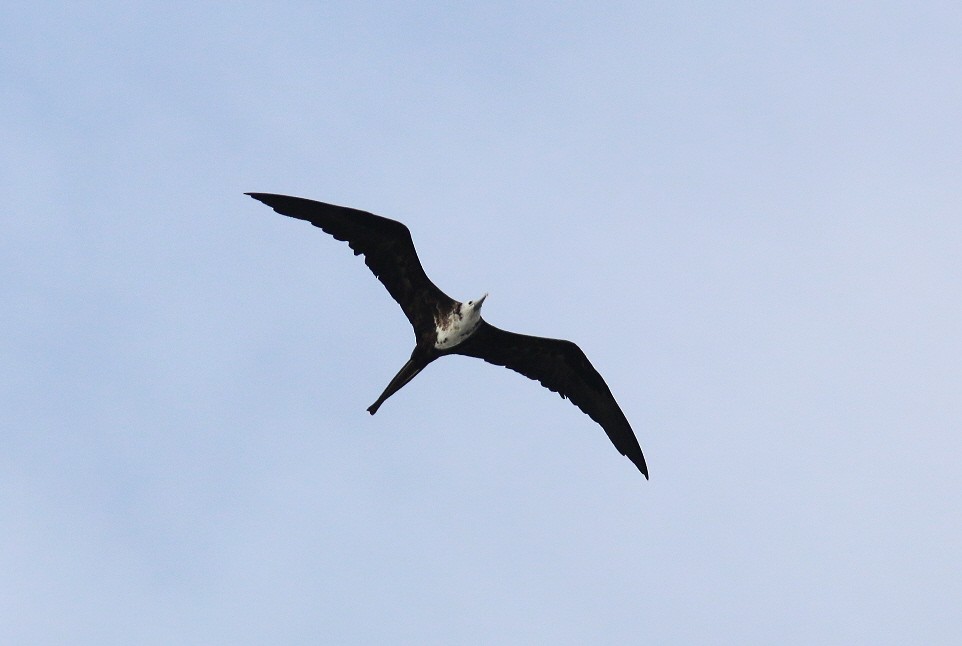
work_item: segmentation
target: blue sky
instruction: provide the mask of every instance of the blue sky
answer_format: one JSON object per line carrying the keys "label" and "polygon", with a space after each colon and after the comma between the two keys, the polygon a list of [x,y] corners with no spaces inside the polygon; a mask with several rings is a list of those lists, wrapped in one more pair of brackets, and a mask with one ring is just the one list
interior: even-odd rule
{"label": "blue sky", "polygon": [[[608,643],[947,643],[962,630],[957,607],[962,594],[962,302],[961,11],[957,3],[417,3],[29,3],[7,3],[0,21],[0,180],[5,234],[0,239],[0,642],[25,644]],[[485,318],[506,329],[575,340],[605,376],[645,448],[652,476],[648,483],[579,410],[519,375],[462,357],[437,362],[370,418],[365,411],[409,355],[414,336],[398,307],[345,246],[242,195],[246,190],[295,194],[369,210],[408,223],[428,274],[450,295],[467,300],[489,291]]]}

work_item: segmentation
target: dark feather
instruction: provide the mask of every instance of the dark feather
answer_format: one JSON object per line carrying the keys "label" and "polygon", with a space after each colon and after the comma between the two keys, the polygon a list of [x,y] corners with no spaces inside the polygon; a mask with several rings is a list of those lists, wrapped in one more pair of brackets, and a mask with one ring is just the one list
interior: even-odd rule
{"label": "dark feather", "polygon": [[251,197],[265,203],[279,213],[309,222],[339,240],[347,242],[356,255],[363,255],[367,265],[401,307],[414,328],[418,340],[426,334],[433,334],[435,329],[435,315],[441,311],[448,312],[457,303],[440,290],[427,276],[419,260],[408,228],[403,223],[363,211],[302,198],[262,193],[246,193]]}
{"label": "dark feather", "polygon": [[368,410],[373,414],[383,402],[428,364],[444,354],[456,353],[480,358],[490,363],[512,369],[567,398],[601,426],[617,449],[631,460],[647,478],[647,467],[639,444],[627,420],[600,374],[596,371],[580,348],[572,342],[517,334],[501,330],[482,321],[476,331],[465,341],[449,350],[439,351],[434,344],[436,337],[436,317],[448,315],[459,304],[444,293],[428,279],[417,256],[409,230],[402,223],[362,211],[301,198],[266,193],[247,193],[252,197],[266,204],[279,213],[309,222],[341,241],[346,241],[356,255],[363,255],[368,266],[402,308],[415,330],[417,345],[409,361],[377,401]]}
{"label": "dark feather", "polygon": [[603,378],[592,365],[582,350],[574,342],[525,335],[504,331],[483,321],[479,328],[467,341],[453,348],[454,353],[475,357],[496,365],[506,367],[540,383],[545,387],[568,399],[601,426],[617,449],[631,460],[647,479],[648,471],[642,451],[628,421],[615,400]]}

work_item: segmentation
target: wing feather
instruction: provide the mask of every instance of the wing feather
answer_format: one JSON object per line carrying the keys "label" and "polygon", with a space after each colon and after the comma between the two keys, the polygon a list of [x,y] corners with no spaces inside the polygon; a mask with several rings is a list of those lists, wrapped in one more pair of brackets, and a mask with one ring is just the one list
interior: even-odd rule
{"label": "wing feather", "polygon": [[508,368],[539,382],[545,387],[568,399],[604,429],[611,441],[622,454],[628,457],[647,478],[648,472],[643,453],[626,417],[618,405],[606,383],[579,347],[570,341],[530,336],[504,331],[483,321],[480,327],[468,340],[454,348],[455,353],[482,359],[487,362]]}
{"label": "wing feather", "polygon": [[402,309],[414,328],[418,338],[435,330],[435,315],[440,308],[447,312],[456,302],[440,290],[427,276],[419,260],[408,228],[402,223],[367,212],[297,197],[263,193],[246,193],[251,197],[264,203],[283,215],[307,221],[339,240],[346,241],[356,255],[363,255],[366,264]]}

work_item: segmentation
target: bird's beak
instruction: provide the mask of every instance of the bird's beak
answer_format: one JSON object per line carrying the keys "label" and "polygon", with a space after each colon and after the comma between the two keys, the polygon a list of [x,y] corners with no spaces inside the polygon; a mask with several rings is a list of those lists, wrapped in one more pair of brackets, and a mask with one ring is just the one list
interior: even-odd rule
{"label": "bird's beak", "polygon": [[485,294],[480,297],[477,301],[475,307],[475,309],[479,309],[488,295],[486,292]]}

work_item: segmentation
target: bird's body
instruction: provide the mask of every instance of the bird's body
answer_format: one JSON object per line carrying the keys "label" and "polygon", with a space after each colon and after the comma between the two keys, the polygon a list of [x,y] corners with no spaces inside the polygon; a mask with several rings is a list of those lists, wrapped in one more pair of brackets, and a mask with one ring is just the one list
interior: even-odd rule
{"label": "bird's body", "polygon": [[451,349],[467,340],[478,328],[481,322],[480,307],[487,295],[483,295],[480,299],[466,303],[458,303],[446,314],[442,314],[436,317],[434,347],[439,350],[447,350]]}
{"label": "bird's body", "polygon": [[399,222],[362,211],[301,198],[273,194],[247,193],[282,214],[310,222],[339,240],[346,241],[356,255],[364,255],[366,264],[399,304],[414,328],[416,344],[409,359],[368,411],[373,415],[383,403],[433,361],[448,354],[472,356],[516,371],[568,399],[601,425],[617,449],[629,458],[647,478],[648,474],[644,457],[633,431],[604,380],[577,345],[569,341],[523,335],[505,331],[488,324],[481,316],[481,307],[487,294],[475,300],[459,302],[449,297],[428,279],[419,261],[408,228]]}

